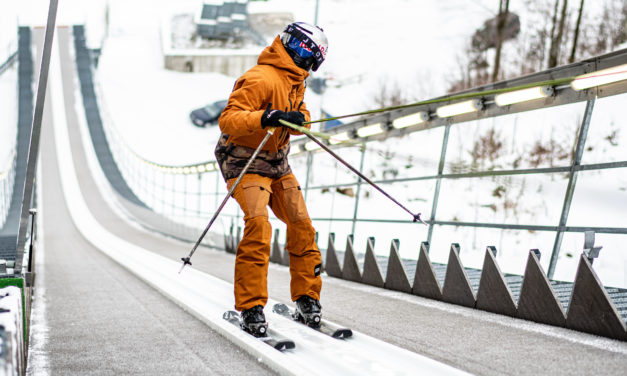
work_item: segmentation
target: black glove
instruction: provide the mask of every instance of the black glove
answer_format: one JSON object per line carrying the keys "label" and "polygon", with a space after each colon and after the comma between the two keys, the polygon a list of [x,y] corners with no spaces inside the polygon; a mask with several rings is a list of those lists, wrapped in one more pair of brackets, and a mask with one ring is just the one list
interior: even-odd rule
{"label": "black glove", "polygon": [[284,126],[278,121],[281,119],[287,120],[286,113],[280,110],[271,110],[272,103],[269,103],[265,111],[262,116],[261,120],[261,124],[262,128],[271,127],[279,127]]}
{"label": "black glove", "polygon": [[304,114],[300,112],[296,111],[286,112],[286,118],[285,120],[293,124],[300,126],[302,126],[306,119]]}
{"label": "black glove", "polygon": [[301,126],[305,120],[305,115],[298,111],[294,111],[286,112],[279,110],[271,110],[272,103],[269,103],[261,118],[261,124],[262,128],[271,127],[283,127],[284,125],[278,121],[280,120],[284,120],[293,124]]}

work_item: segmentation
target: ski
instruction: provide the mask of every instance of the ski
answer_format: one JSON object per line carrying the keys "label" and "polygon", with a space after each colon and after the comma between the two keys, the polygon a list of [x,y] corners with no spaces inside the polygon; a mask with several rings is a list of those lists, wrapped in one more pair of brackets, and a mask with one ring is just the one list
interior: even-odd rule
{"label": "ski", "polygon": [[319,327],[310,327],[295,318],[295,312],[286,305],[281,303],[278,303],[273,306],[273,312],[301,323],[306,326],[312,329],[337,339],[344,339],[352,337],[352,330],[350,329],[341,327],[322,319]]}
{"label": "ski", "polygon": [[239,313],[235,311],[227,311],[223,314],[223,318],[227,321],[241,329],[245,332],[251,335],[251,336],[280,351],[282,351],[295,348],[295,343],[291,340],[287,338],[281,336],[269,329],[268,330],[265,337],[257,337],[253,335],[245,330],[243,330]]}

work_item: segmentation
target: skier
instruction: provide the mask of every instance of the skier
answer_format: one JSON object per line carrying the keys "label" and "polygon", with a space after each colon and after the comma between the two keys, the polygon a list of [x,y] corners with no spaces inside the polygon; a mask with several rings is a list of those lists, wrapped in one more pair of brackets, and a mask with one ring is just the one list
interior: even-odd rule
{"label": "skier", "polygon": [[304,102],[305,82],[310,70],[316,71],[325,59],[328,43],[321,28],[302,22],[289,24],[259,56],[257,65],[243,74],[236,82],[227,104],[219,119],[219,126],[222,134],[214,151],[228,189],[232,187],[243,168],[268,131],[268,127],[277,128],[253,162],[232,194],[244,213],[244,235],[238,246],[236,257],[234,283],[235,309],[241,312],[242,328],[256,336],[264,336],[268,328],[263,309],[267,301],[267,272],[271,246],[271,226],[268,220],[268,204],[277,217],[287,225],[287,237],[286,248],[289,253],[291,282],[290,287],[292,300],[296,302],[296,317],[307,325],[316,327],[321,319],[320,293],[321,289],[321,256],[315,241],[315,231],[307,211],[299,183],[291,171],[287,158],[290,147],[289,136],[303,134],[279,123],[280,119],[301,126],[311,118]]}

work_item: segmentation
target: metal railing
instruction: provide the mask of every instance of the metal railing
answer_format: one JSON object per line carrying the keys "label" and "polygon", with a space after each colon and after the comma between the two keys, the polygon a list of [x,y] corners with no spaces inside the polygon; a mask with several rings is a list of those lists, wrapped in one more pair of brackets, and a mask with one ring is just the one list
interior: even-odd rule
{"label": "metal railing", "polygon": [[[589,230],[602,234],[621,235],[619,242],[624,240],[627,229],[619,220],[603,218],[604,214],[618,218],[620,213],[582,201],[597,179],[610,183],[611,194],[620,196],[627,185],[621,178],[627,166],[627,158],[620,144],[621,101],[626,102],[627,83],[623,81],[605,86],[578,91],[565,84],[553,87],[553,94],[543,99],[497,107],[493,95],[481,96],[482,92],[575,76],[627,63],[627,49],[570,65],[470,90],[481,100],[482,110],[467,114],[443,118],[436,115],[439,104],[433,103],[376,114],[333,129],[334,134],[347,133],[349,137],[363,143],[361,148],[331,145],[341,149],[343,158],[398,198],[424,211],[428,227],[417,225],[402,212],[394,211],[383,198],[341,166],[327,154],[309,149],[306,138],[294,140],[290,157],[293,169],[302,186],[314,224],[325,240],[325,233],[360,234],[355,241],[379,233],[384,237],[399,238],[408,244],[418,245],[423,240],[430,241],[433,249],[445,242],[471,243],[478,249],[484,249],[483,238],[490,244],[498,241],[500,249],[522,247],[521,258],[525,258],[529,248],[553,248],[547,271],[552,278],[566,237]],[[106,133],[116,160],[127,182],[141,199],[153,210],[201,229],[226,193],[224,184],[214,161],[186,166],[166,166],[151,162],[134,153],[117,133],[104,105]],[[405,127],[395,127],[393,121],[417,113],[427,114],[421,122]],[[357,130],[379,124],[381,131],[368,136],[360,137]],[[233,202],[225,210],[225,217],[237,217],[240,211]]]}
{"label": "metal railing", "polygon": [[10,55],[4,62],[0,63],[0,75],[2,74],[10,68],[16,63],[18,59],[17,60],[18,55],[17,52],[15,52],[11,54]]}
{"label": "metal railing", "polygon": [[13,190],[15,178],[16,157],[15,146],[12,152],[7,159],[11,161],[8,165],[10,165],[4,171],[0,171],[0,228],[3,227],[7,218],[9,211],[13,194]]}
{"label": "metal railing", "polygon": [[[226,193],[224,182],[216,164],[212,161],[191,165],[178,166],[166,165],[153,162],[135,153],[122,136],[109,112],[105,97],[98,85],[100,107],[103,117],[103,124],[108,142],[116,162],[124,178],[137,197],[153,210],[162,215],[183,224],[201,229],[206,225],[206,221],[213,213]],[[224,216],[240,216],[231,205],[231,215],[227,211]]]}
{"label": "metal railing", "polygon": [[[9,213],[13,191],[15,177],[16,159],[16,140],[13,140],[10,144],[5,142],[9,140],[4,140],[3,145],[8,146],[8,150],[1,152],[0,157],[4,159],[0,161],[0,229],[2,229]],[[4,63],[0,64],[0,78],[7,77],[2,75],[7,72],[9,68],[12,68],[17,61],[17,53],[13,53]],[[13,117],[5,115],[4,122],[10,121]],[[17,72],[15,72],[16,80],[17,82]],[[15,121],[17,124],[17,116],[15,116]],[[14,112],[17,114],[17,107]]]}

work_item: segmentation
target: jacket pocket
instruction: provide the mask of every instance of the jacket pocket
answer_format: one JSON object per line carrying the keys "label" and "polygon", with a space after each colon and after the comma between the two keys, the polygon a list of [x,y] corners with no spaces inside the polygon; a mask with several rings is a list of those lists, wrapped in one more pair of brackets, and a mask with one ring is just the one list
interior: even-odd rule
{"label": "jacket pocket", "polygon": [[254,218],[260,216],[268,217],[268,213],[267,208],[272,191],[270,187],[264,184],[257,182],[247,182],[242,184],[243,195],[246,206],[245,215],[246,219]]}

